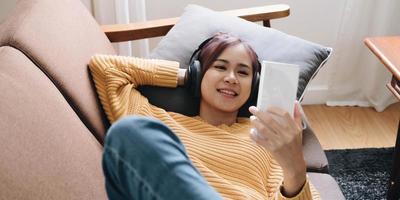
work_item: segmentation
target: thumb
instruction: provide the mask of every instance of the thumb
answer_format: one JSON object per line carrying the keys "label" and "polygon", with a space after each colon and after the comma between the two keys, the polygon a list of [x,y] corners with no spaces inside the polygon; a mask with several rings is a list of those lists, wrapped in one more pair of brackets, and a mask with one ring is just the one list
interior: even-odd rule
{"label": "thumb", "polygon": [[302,127],[302,121],[301,114],[299,106],[299,103],[296,99],[294,109],[294,119],[295,123],[299,126],[297,127]]}

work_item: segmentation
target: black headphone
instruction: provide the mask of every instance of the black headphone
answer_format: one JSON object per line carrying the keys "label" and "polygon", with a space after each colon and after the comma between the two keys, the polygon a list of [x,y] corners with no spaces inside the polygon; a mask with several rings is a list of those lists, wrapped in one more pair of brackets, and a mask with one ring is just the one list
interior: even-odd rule
{"label": "black headphone", "polygon": [[[203,41],[193,53],[191,57],[190,56],[190,60],[188,68],[186,72],[186,78],[185,85],[189,91],[194,97],[199,98],[201,93],[202,70],[201,64],[199,60],[199,56],[201,53],[202,48],[212,40],[215,36],[213,36]],[[252,86],[251,93],[249,99],[250,100],[254,98],[254,96],[256,96],[258,92],[259,78],[259,71],[258,73],[257,71],[252,80]],[[261,66],[259,62],[260,68]]]}

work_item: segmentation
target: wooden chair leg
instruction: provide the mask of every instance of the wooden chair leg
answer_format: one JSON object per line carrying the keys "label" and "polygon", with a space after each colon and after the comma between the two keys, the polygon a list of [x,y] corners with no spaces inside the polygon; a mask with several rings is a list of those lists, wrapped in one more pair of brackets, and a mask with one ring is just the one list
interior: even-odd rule
{"label": "wooden chair leg", "polygon": [[263,26],[266,27],[271,27],[270,20],[263,20]]}

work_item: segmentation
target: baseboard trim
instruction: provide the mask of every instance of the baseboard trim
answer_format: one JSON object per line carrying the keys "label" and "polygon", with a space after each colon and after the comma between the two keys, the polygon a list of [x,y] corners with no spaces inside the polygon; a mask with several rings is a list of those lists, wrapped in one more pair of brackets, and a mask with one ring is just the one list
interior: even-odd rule
{"label": "baseboard trim", "polygon": [[316,86],[311,86],[306,89],[302,103],[302,105],[325,104],[326,104],[327,99],[328,95],[328,86],[322,85],[318,85]]}

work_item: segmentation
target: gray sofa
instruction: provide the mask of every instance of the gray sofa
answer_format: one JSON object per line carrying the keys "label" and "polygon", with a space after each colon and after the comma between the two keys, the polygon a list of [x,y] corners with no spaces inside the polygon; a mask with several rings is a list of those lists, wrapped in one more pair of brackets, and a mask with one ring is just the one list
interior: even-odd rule
{"label": "gray sofa", "polygon": [[[0,24],[0,139],[0,199],[107,199],[101,165],[102,147],[104,136],[109,124],[97,98],[87,65],[91,56],[95,54],[116,54],[109,40],[91,15],[79,0],[21,0],[6,20]],[[334,179],[327,172],[327,160],[317,139],[310,128],[304,134],[304,149],[309,171],[308,175],[324,199],[345,199]]]}

